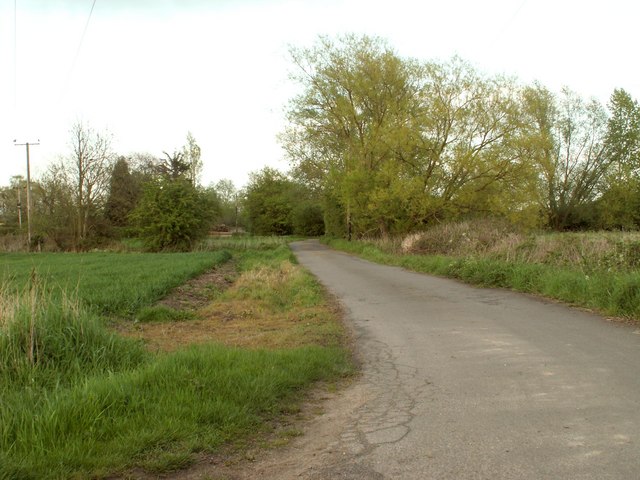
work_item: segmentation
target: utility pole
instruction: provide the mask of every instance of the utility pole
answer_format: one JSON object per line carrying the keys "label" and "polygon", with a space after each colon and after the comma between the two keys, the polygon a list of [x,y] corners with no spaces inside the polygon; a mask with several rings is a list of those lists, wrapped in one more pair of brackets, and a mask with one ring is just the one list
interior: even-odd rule
{"label": "utility pole", "polygon": [[20,233],[22,230],[22,212],[21,193],[22,187],[20,184],[17,189],[18,197],[17,205],[18,211],[19,227]]}
{"label": "utility pole", "polygon": [[30,172],[30,145],[40,145],[39,140],[37,142],[15,143],[16,141],[15,139],[14,142],[15,146],[26,146],[27,177],[27,214],[28,248],[31,249],[31,195]]}

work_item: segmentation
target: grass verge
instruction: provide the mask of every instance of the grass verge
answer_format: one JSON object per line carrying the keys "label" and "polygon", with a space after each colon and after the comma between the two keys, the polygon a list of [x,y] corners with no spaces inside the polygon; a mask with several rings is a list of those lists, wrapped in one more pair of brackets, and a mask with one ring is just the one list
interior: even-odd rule
{"label": "grass verge", "polygon": [[562,301],[572,305],[592,309],[607,315],[636,320],[640,319],[640,274],[636,271],[596,271],[586,274],[583,269],[542,264],[515,262],[478,257],[468,257],[464,258],[432,255],[417,255],[389,253],[366,242],[325,239],[326,243],[334,248],[356,254],[374,262],[398,266],[420,272],[450,277],[480,286],[506,288],[522,292],[537,294]]}
{"label": "grass verge", "polygon": [[300,390],[316,380],[339,376],[347,371],[348,360],[343,350],[313,347],[285,351],[243,350],[211,345],[202,345],[168,355],[137,369],[103,377],[96,377],[67,389],[57,389],[26,409],[16,397],[4,401],[0,410],[0,478],[40,479],[97,477],[135,467],[158,472],[182,468],[196,460],[196,453],[211,452],[224,443],[264,428],[265,421],[286,411],[297,398]]}

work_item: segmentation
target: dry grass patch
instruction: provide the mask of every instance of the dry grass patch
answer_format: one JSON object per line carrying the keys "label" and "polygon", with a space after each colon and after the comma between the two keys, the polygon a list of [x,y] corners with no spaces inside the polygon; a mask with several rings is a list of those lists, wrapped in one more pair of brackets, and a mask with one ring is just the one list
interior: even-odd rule
{"label": "dry grass patch", "polygon": [[[277,266],[261,266],[242,272],[232,283],[228,282],[233,275],[228,269],[225,274],[227,288],[207,304],[196,309],[194,320],[170,322],[154,322],[119,325],[120,333],[133,338],[142,339],[151,351],[173,351],[189,345],[213,342],[235,347],[276,349],[301,347],[310,345],[333,346],[340,345],[344,332],[340,320],[340,312],[336,302],[326,302],[325,293],[301,267],[283,259]],[[191,297],[199,295],[194,292],[195,284],[204,289],[209,288],[206,282],[201,279],[193,281],[189,288],[183,289]],[[185,305],[175,291],[169,304],[175,308]]]}

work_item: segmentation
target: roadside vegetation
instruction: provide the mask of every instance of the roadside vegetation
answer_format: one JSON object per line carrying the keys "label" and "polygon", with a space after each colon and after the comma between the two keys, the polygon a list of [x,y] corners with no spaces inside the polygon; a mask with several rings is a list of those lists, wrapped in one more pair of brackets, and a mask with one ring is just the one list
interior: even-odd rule
{"label": "roadside vegetation", "polygon": [[[295,412],[304,396],[302,392],[317,380],[333,381],[350,372],[351,367],[343,330],[335,308],[328,304],[323,289],[295,263],[284,241],[265,240],[261,250],[249,248],[247,241],[236,250],[228,239],[223,245],[209,244],[208,251],[172,255],[128,254],[38,255],[30,259],[21,254],[4,254],[0,303],[0,479],[32,479],[125,477],[135,470],[156,474],[184,468],[224,447],[240,445],[260,432],[266,432],[282,414]],[[158,300],[176,295],[178,283],[190,299],[204,294],[206,301],[159,307]],[[206,269],[205,275],[221,271],[225,287],[208,289],[196,281]],[[168,326],[177,327],[165,341],[161,349],[157,340]],[[108,288],[105,277],[122,288]],[[178,312],[167,317],[157,314],[162,311]],[[146,309],[144,322],[137,317]]]}
{"label": "roadside vegetation", "polygon": [[640,320],[640,233],[588,232],[534,234],[519,232],[508,224],[500,221],[481,220],[443,224],[426,231],[393,238],[352,241],[333,239],[325,240],[332,247],[353,253],[376,262],[404,267],[412,270],[455,278],[481,286],[505,288],[541,295],[574,305],[595,310],[607,315],[636,320]]}

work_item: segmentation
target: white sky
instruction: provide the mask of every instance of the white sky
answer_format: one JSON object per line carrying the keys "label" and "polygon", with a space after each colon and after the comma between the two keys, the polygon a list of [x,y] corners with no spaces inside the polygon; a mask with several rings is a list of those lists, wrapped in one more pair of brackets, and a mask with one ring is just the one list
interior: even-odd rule
{"label": "white sky", "polygon": [[66,154],[69,127],[79,118],[99,130],[108,130],[114,135],[114,148],[120,154],[147,152],[158,156],[181,148],[190,130],[202,149],[204,185],[228,177],[239,187],[246,183],[248,173],[269,165],[284,170],[288,168],[275,137],[284,127],[284,108],[297,89],[287,78],[292,67],[288,59],[288,45],[311,46],[319,34],[363,33],[385,37],[400,55],[426,60],[446,59],[456,53],[484,72],[513,74],[523,82],[538,80],[555,91],[566,85],[585,96],[594,96],[606,104],[614,88],[624,88],[636,99],[640,98],[640,63],[638,59],[640,2],[629,0],[187,0],[97,0],[81,44],[93,0],[0,0],[0,185],[7,185],[12,174],[26,175],[25,151],[12,143],[40,140],[41,144],[31,148],[32,171],[37,177],[55,157]]}

